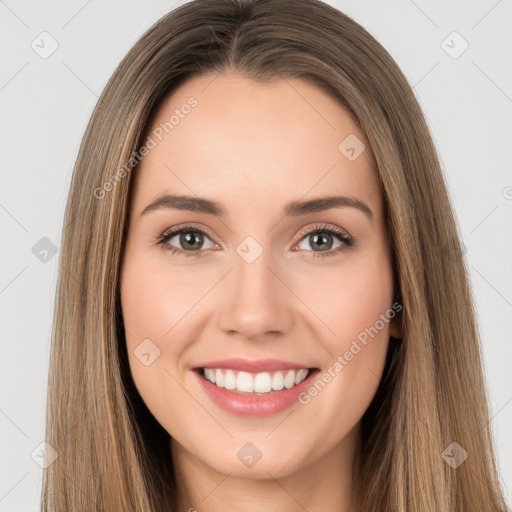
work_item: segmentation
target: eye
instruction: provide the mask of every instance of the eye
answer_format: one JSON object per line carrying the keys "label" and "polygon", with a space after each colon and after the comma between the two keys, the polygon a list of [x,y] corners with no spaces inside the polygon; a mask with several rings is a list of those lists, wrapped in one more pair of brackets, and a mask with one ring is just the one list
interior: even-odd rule
{"label": "eye", "polygon": [[[205,239],[210,240],[211,246],[205,248],[219,248],[219,245],[212,242],[210,236],[203,229],[193,226],[181,226],[167,231],[158,237],[157,244],[162,246],[162,249],[169,251],[173,254],[178,253],[188,257],[197,257],[201,255]],[[312,229],[306,230],[300,233],[301,238],[297,246],[304,242],[308,242],[312,248],[318,247],[319,251],[313,249],[307,251],[313,253],[313,257],[321,257],[334,255],[339,253],[354,244],[355,239],[340,228],[326,225],[317,225]],[[332,251],[333,243],[333,238],[337,238],[340,242]],[[177,247],[173,244],[178,244],[182,247]],[[177,239],[172,243],[173,239]]]}
{"label": "eye", "polygon": [[[306,241],[313,248],[317,247],[319,250],[313,250],[313,257],[322,257],[335,255],[349,247],[353,246],[355,239],[343,230],[341,228],[325,225],[317,226],[310,230],[301,233],[302,238],[298,245]],[[340,242],[335,248],[335,250],[331,250],[333,246],[333,238],[337,238]]]}
{"label": "eye", "polygon": [[[172,253],[180,253],[187,257],[196,257],[200,255],[201,250],[205,237],[211,242],[213,247],[218,248],[219,246],[211,241],[209,235],[201,229],[193,226],[180,226],[182,227],[172,229],[161,235],[158,239],[157,244],[161,244],[164,250],[168,250]],[[177,240],[173,243],[178,243],[181,247],[180,249],[171,244],[171,241],[176,238]]]}

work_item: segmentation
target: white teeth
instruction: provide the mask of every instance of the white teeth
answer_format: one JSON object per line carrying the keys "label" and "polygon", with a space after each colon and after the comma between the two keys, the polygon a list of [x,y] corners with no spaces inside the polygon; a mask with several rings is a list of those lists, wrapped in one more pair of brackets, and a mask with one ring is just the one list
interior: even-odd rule
{"label": "white teeth", "polygon": [[205,377],[213,383],[215,383],[215,371],[211,369],[207,368],[204,369],[205,375]]}
{"label": "white teeth", "polygon": [[284,384],[287,389],[289,389],[294,386],[295,380],[295,373],[293,370],[289,370],[284,379]]}
{"label": "white teeth", "polygon": [[221,370],[217,369],[216,371],[215,369],[215,382],[218,387],[224,387],[224,375]]}
{"label": "white teeth", "polygon": [[233,371],[232,370],[228,370],[225,375],[224,381],[224,385],[226,389],[231,390],[236,389],[236,377]]}
{"label": "white teeth", "polygon": [[254,391],[260,393],[267,393],[271,391],[272,387],[272,379],[269,373],[265,372],[265,373],[258,373],[254,379]]}
{"label": "white teeth", "polygon": [[282,390],[284,387],[284,378],[281,372],[277,372],[273,375],[272,380],[272,389],[275,390]]}
{"label": "white teeth", "polygon": [[236,381],[236,389],[239,391],[252,393],[254,390],[254,380],[250,373],[244,372],[239,372]]}
{"label": "white teeth", "polygon": [[308,370],[304,369],[300,369],[296,374],[295,379],[295,385],[299,384],[301,382],[306,378],[308,374]]}
{"label": "white teeth", "polygon": [[244,393],[269,393],[272,391],[279,391],[284,388],[289,389],[306,379],[309,373],[308,369],[278,371],[274,372],[261,372],[256,374],[228,369],[220,369],[204,368],[203,373],[204,377],[211,382],[219,387]]}

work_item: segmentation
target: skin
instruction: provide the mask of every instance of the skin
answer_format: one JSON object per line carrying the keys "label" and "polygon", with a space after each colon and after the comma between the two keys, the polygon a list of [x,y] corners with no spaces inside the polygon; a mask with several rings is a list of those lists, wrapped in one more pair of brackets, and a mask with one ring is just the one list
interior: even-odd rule
{"label": "skin", "polygon": [[[222,74],[196,77],[184,83],[162,104],[147,134],[193,97],[199,102],[144,158],[135,173],[127,242],[121,272],[121,298],[131,372],[139,393],[156,419],[171,436],[170,446],[178,477],[180,510],[219,511],[295,511],[356,510],[350,498],[353,459],[357,456],[360,420],[376,392],[384,367],[389,336],[401,336],[397,315],[306,405],[298,403],[274,416],[259,418],[238,417],[221,409],[206,396],[190,367],[202,362],[238,356],[253,359],[273,358],[295,361],[326,371],[357,337],[393,305],[393,284],[388,234],[383,213],[383,200],[367,139],[347,111],[335,99],[310,83],[294,78],[261,85],[231,70]],[[282,217],[281,210],[288,201],[315,198],[333,193],[360,199],[372,209],[373,219],[353,207],[334,208],[297,217]],[[224,203],[226,214],[221,218],[206,213],[163,208],[141,215],[143,209],[163,193],[195,195]],[[187,222],[206,230],[197,259],[171,253],[155,242],[160,235]],[[318,223],[342,228],[357,240],[355,244],[332,256],[314,257],[320,251],[308,235],[299,236],[303,228],[315,228]],[[349,134],[355,134],[368,148],[355,160],[350,162],[337,148]],[[248,235],[255,239],[264,252],[249,264],[235,250]],[[138,345],[148,337],[161,353],[148,367],[133,354]],[[236,454],[249,441],[263,454],[260,460],[250,468],[241,463]],[[168,244],[185,251],[178,234]],[[344,243],[332,234],[332,251]]]}

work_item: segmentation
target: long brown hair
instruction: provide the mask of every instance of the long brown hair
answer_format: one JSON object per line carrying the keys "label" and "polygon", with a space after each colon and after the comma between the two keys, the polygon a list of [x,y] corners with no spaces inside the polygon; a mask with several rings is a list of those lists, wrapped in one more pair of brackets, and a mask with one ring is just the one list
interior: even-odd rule
{"label": "long brown hair", "polygon": [[[48,389],[46,439],[59,456],[44,472],[42,502],[43,511],[121,510],[126,511],[175,510],[176,486],[169,446],[169,435],[154,419],[135,388],[128,365],[119,290],[120,269],[127,228],[131,185],[147,124],[164,98],[189,77],[231,69],[260,82],[291,78],[307,80],[332,95],[353,114],[370,142],[383,192],[392,251],[397,297],[403,305],[403,337],[390,345],[386,370],[375,397],[362,420],[362,440],[356,477],[362,510],[413,512],[438,511],[495,512],[507,510],[496,469],[474,308],[454,217],[438,158],[425,120],[409,84],[389,54],[364,28],[337,10],[317,0],[194,0],[173,10],[152,26],[126,55],[104,89],[85,132],[75,166],[64,221],[54,319]],[[457,467],[448,463],[462,448],[469,457]]]}

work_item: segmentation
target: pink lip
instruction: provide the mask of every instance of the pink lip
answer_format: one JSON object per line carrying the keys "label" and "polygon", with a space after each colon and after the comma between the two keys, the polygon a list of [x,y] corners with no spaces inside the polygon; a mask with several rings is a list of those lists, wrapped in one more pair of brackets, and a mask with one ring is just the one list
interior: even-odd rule
{"label": "pink lip", "polygon": [[255,373],[269,371],[269,372],[281,370],[292,369],[297,370],[311,368],[310,366],[282,360],[272,359],[251,360],[239,358],[231,358],[227,359],[206,362],[202,364],[195,365],[192,369],[207,368],[232,369],[251,373]]}
{"label": "pink lip", "polygon": [[[281,391],[273,391],[267,394],[258,395],[240,394],[233,391],[218,387],[203,377],[203,371],[197,368],[194,372],[199,380],[200,384],[210,399],[217,405],[224,410],[236,416],[257,417],[265,417],[274,415],[284,410],[298,402],[298,396],[310,386],[311,382],[311,377],[317,374],[320,370],[311,370],[307,378],[297,385],[289,389],[284,389]],[[214,368],[223,368],[216,363]],[[283,368],[293,368],[293,366],[284,366]],[[304,368],[304,366],[300,367],[295,365],[296,368]],[[235,368],[232,366],[226,366],[229,368]]]}

